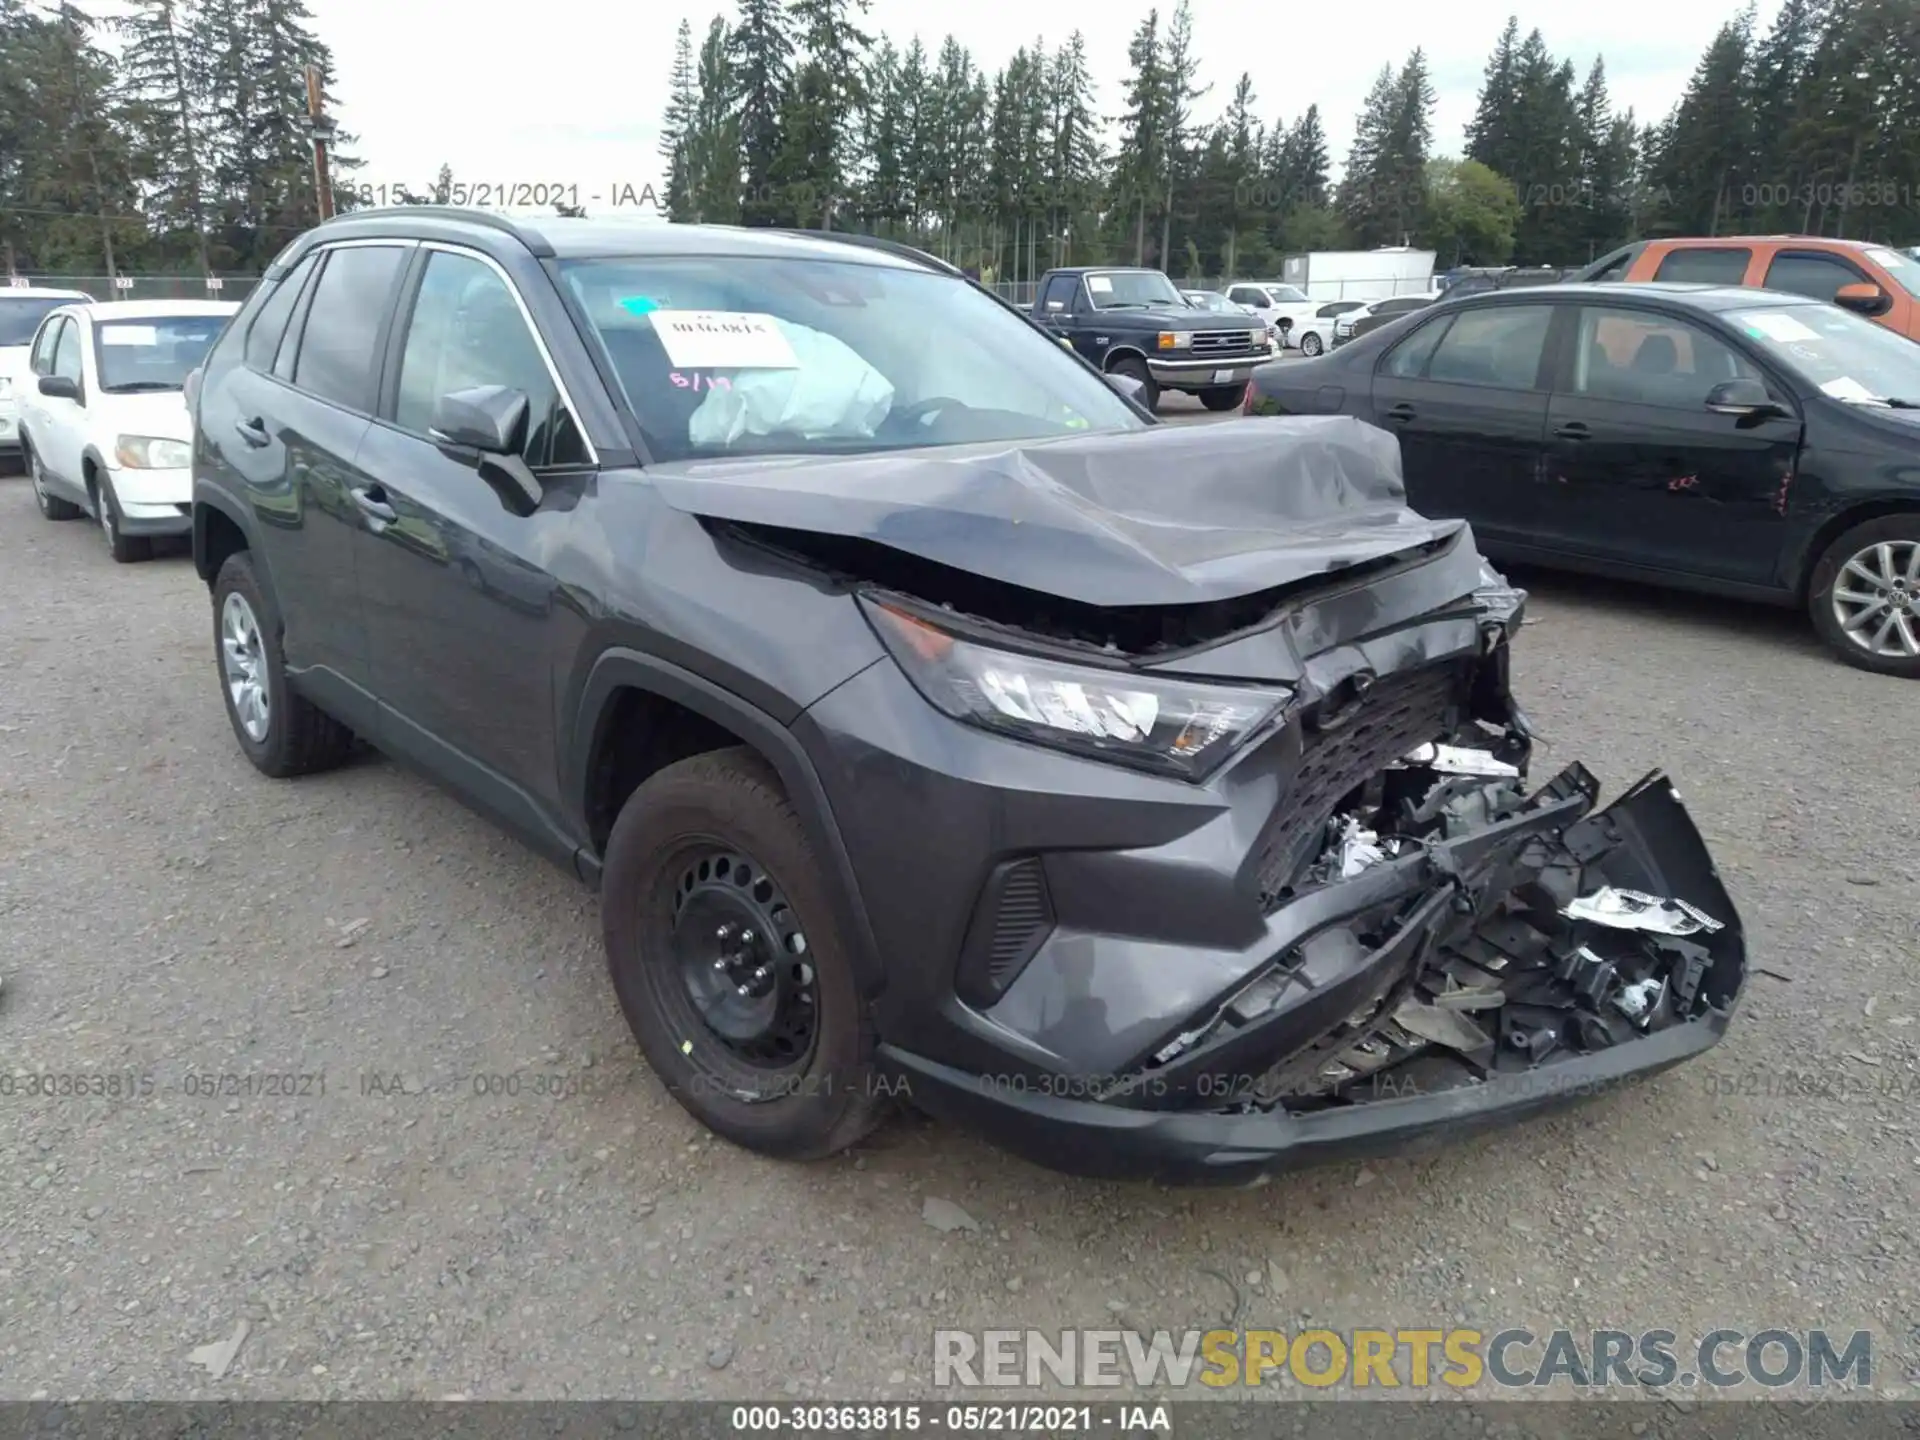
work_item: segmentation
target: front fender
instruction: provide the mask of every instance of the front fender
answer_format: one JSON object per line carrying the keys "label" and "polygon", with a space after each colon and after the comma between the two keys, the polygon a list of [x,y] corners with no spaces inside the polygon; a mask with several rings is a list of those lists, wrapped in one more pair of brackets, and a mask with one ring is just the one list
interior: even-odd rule
{"label": "front fender", "polygon": [[[562,759],[562,790],[583,835],[588,809],[589,763],[602,719],[618,690],[630,688],[659,695],[706,717],[746,741],[774,768],[825,870],[823,878],[833,900],[862,994],[875,995],[884,987],[884,969],[851,861],[829,799],[808,754],[789,728],[753,704],[687,669],[628,647],[611,647],[601,653],[587,673],[573,715],[569,747]],[[583,879],[598,887],[601,858],[583,846],[576,860]]]}

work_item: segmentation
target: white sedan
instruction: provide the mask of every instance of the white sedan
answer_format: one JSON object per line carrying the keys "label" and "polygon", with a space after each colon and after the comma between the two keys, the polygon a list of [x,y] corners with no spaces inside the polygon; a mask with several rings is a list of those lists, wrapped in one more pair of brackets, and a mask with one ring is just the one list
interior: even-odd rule
{"label": "white sedan", "polygon": [[1320,305],[1295,286],[1273,281],[1236,281],[1226,289],[1227,298],[1235,304],[1264,320],[1275,340],[1283,346],[1298,343],[1297,331],[1313,318]]}
{"label": "white sedan", "polygon": [[1292,336],[1292,343],[1299,348],[1302,354],[1310,358],[1320,355],[1333,347],[1336,326],[1342,318],[1361,312],[1374,302],[1356,299],[1329,301],[1318,305],[1309,319],[1295,327]]}
{"label": "white sedan", "polygon": [[239,305],[219,302],[153,301],[68,305],[47,314],[34,337],[25,384],[19,397],[22,446],[36,500],[45,518],[64,521],[89,512],[100,525],[113,558],[122,563],[147,557],[152,536],[189,534],[191,527],[191,424],[183,393],[185,379],[202,361]]}

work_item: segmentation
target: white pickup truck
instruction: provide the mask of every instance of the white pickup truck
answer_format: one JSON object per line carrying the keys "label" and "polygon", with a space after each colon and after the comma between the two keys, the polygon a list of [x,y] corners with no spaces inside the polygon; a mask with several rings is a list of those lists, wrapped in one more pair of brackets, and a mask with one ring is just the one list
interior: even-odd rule
{"label": "white pickup truck", "polygon": [[1225,293],[1230,301],[1265,321],[1276,342],[1284,346],[1296,343],[1292,335],[1315,316],[1321,305],[1292,285],[1271,281],[1240,281],[1228,286]]}

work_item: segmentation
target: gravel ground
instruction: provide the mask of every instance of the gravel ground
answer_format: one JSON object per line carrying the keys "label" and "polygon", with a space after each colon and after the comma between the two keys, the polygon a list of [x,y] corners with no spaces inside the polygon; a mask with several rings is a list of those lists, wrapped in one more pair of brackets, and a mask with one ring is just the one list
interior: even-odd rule
{"label": "gravel ground", "polygon": [[[426,784],[375,756],[303,783],[262,780],[235,749],[215,686],[208,605],[184,552],[116,568],[88,523],[44,524],[20,479],[0,490],[0,1073],[133,1074],[138,1093],[117,1099],[0,1097],[0,1398],[928,1397],[933,1327],[1302,1325],[1528,1327],[1874,1331],[1876,1391],[1912,1397],[1920,1372],[1915,1190],[1920,1174],[1919,914],[1913,688],[1828,661],[1795,616],[1529,574],[1538,620],[1519,641],[1519,685],[1556,762],[1581,758],[1615,791],[1658,763],[1673,773],[1721,860],[1749,930],[1755,976],[1731,1038],[1715,1053],[1646,1087],[1419,1159],[1320,1169],[1247,1192],[1183,1192],[1062,1180],[930,1121],[894,1120],[858,1153],[808,1168],[764,1162],[710,1139],[653,1082],[616,1012],[588,892]],[[295,1076],[294,1094],[196,1095],[196,1075]],[[188,1356],[246,1321],[249,1333],[220,1381]],[[942,1234],[921,1218],[927,1197],[959,1204],[981,1228]],[[1823,1099],[1776,1093],[1808,1073],[1842,1090]]]}

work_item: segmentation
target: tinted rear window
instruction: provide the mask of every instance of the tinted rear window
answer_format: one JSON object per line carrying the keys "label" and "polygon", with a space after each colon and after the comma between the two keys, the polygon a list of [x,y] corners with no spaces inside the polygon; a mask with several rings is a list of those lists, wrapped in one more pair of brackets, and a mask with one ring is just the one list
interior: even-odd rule
{"label": "tinted rear window", "polygon": [[1744,283],[1751,253],[1747,248],[1685,248],[1673,251],[1662,259],[1654,276],[1656,281],[1663,282],[1738,286]]}
{"label": "tinted rear window", "polygon": [[303,332],[293,378],[295,385],[317,397],[357,411],[371,411],[379,357],[375,351],[385,318],[392,307],[395,285],[408,254],[404,248],[353,246],[332,251],[321,273]]}

